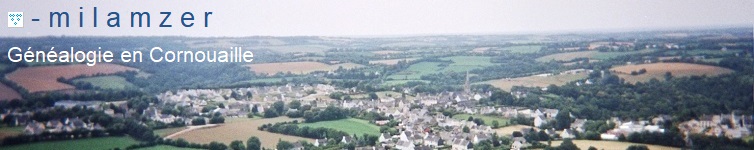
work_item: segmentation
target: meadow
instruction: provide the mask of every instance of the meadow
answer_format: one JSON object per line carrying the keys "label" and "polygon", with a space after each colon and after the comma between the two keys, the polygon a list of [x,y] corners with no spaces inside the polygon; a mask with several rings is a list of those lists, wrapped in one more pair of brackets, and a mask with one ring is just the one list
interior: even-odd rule
{"label": "meadow", "polygon": [[178,147],[167,145],[158,145],[156,146],[148,147],[136,149],[137,150],[199,150],[201,149],[187,148]]}
{"label": "meadow", "polygon": [[570,82],[582,79],[584,79],[589,75],[585,72],[580,73],[572,74],[562,74],[546,76],[540,76],[534,75],[525,77],[513,78],[499,79],[480,82],[482,84],[489,84],[493,86],[501,89],[505,91],[510,91],[514,86],[535,87],[546,87],[552,84],[560,86]]}
{"label": "meadow", "polygon": [[351,118],[346,119],[337,120],[329,121],[322,121],[313,123],[309,123],[301,124],[300,127],[307,126],[313,128],[320,128],[318,127],[330,128],[345,132],[351,135],[356,134],[354,135],[360,136],[364,134],[375,135],[375,136],[379,135],[379,127],[368,122],[369,121],[359,119]]}
{"label": "meadow", "polygon": [[[619,77],[623,78],[626,82],[631,83],[642,82],[646,82],[654,78],[660,80],[664,80],[665,72],[670,72],[672,76],[676,77],[695,76],[707,75],[708,76],[715,76],[734,72],[733,70],[725,68],[715,66],[703,65],[699,64],[681,63],[652,63],[650,64],[627,65],[621,66],[617,66],[610,69],[613,72],[617,72]],[[630,73],[633,71],[638,71],[642,69],[646,69],[646,73],[638,75],[631,75]]]}
{"label": "meadow", "polygon": [[369,64],[379,64],[390,65],[394,65],[396,64],[400,61],[404,61],[408,62],[413,61],[419,59],[417,58],[402,58],[400,59],[393,59],[377,60],[369,61]]}
{"label": "meadow", "polygon": [[525,45],[521,46],[514,46],[501,48],[502,50],[507,51],[513,53],[526,54],[539,52],[543,46],[539,45]]}
{"label": "meadow", "polygon": [[442,69],[442,67],[438,66],[442,63],[436,62],[420,62],[410,66],[406,69],[402,71],[387,77],[388,79],[403,80],[419,80],[421,76],[436,73],[436,71]]}
{"label": "meadow", "polygon": [[294,74],[305,74],[316,71],[329,71],[336,70],[341,67],[345,69],[350,69],[354,68],[363,67],[363,65],[351,63],[346,63],[331,65],[326,64],[318,62],[283,62],[281,63],[270,63],[250,64],[245,66],[256,73],[265,73],[269,75],[273,75],[279,72],[284,73],[290,72]]}
{"label": "meadow", "polygon": [[6,147],[1,148],[7,150],[45,150],[49,149],[64,150],[70,150],[93,149],[112,149],[117,148],[124,149],[131,145],[138,144],[139,142],[132,138],[128,137],[103,137],[99,138],[92,138],[71,140],[53,141],[39,142],[17,145]]}
{"label": "meadow", "polygon": [[461,114],[460,114],[457,114],[452,117],[454,119],[462,120],[466,120],[470,117],[482,119],[484,121],[485,125],[492,127],[493,125],[493,121],[498,121],[499,123],[499,127],[503,127],[508,125],[510,123],[509,120],[501,117],[490,116],[482,115]]}
{"label": "meadow", "polygon": [[92,84],[94,87],[98,87],[102,89],[119,90],[120,90],[136,88],[138,87],[129,82],[124,78],[119,76],[111,75],[107,75],[109,76],[103,76],[91,77],[76,79],[73,80],[74,83],[79,82],[83,82]]}
{"label": "meadow", "polygon": [[501,128],[495,129],[495,133],[496,133],[501,136],[509,136],[513,134],[513,132],[518,131],[520,132],[521,130],[534,128],[536,130],[540,130],[537,128],[532,126],[520,125],[512,125],[510,126],[503,127]]}
{"label": "meadow", "polygon": [[464,72],[469,71],[474,69],[478,69],[494,65],[491,61],[491,57],[479,56],[454,56],[450,57],[440,58],[443,60],[448,60],[453,62],[446,67],[441,70],[441,72]]}
{"label": "meadow", "polygon": [[578,58],[587,58],[592,59],[605,60],[621,56],[628,55],[636,54],[649,53],[653,52],[656,50],[648,49],[644,49],[644,50],[624,52],[610,52],[590,51],[586,51],[570,52],[553,54],[541,57],[536,59],[536,61],[541,62],[547,62],[552,60],[559,61],[569,61]]}

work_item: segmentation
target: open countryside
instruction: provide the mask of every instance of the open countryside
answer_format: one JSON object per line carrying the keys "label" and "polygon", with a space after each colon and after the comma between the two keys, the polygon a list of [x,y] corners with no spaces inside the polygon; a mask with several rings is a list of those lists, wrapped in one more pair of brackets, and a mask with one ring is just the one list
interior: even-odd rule
{"label": "open countryside", "polygon": [[305,127],[318,128],[322,127],[326,128],[330,128],[342,131],[347,133],[350,135],[356,135],[360,136],[364,134],[375,135],[375,136],[379,135],[379,127],[375,125],[371,124],[367,121],[353,118],[349,118],[347,119],[336,120],[330,121],[322,121],[314,123],[306,123],[301,125],[301,127]]}
{"label": "open countryside", "polygon": [[293,142],[301,140],[309,142],[313,142],[313,139],[267,132],[258,130],[258,127],[264,124],[296,120],[286,117],[277,117],[279,118],[257,119],[237,118],[237,120],[232,120],[227,123],[214,127],[194,130],[174,136],[170,139],[177,139],[182,138],[190,142],[203,143],[209,143],[213,141],[216,141],[229,144],[234,140],[239,140],[246,141],[251,136],[255,136],[259,137],[263,147],[270,148],[274,148],[279,140],[291,141]]}
{"label": "open countryside", "polygon": [[[664,80],[666,72],[670,72],[672,76],[676,77],[695,76],[700,76],[704,75],[711,76],[715,76],[734,72],[733,70],[725,68],[714,66],[696,64],[682,63],[652,63],[648,64],[628,65],[614,67],[610,70],[619,73],[618,76],[624,79],[629,83],[646,82],[652,79]],[[637,75],[631,75],[631,72],[637,72],[642,69],[646,69],[646,73],[641,74]]]}
{"label": "open countryside", "polygon": [[[587,149],[591,146],[592,146],[598,149],[613,150],[624,150],[628,148],[629,146],[634,145],[644,145],[651,150],[679,150],[680,148],[664,146],[648,144],[640,144],[627,142],[611,141],[605,141],[585,140],[573,140],[574,144],[581,149]],[[552,146],[559,146],[562,142],[563,141],[552,141]]]}
{"label": "open countryside", "polygon": [[273,75],[277,73],[287,73],[289,72],[295,74],[305,74],[316,71],[331,71],[339,69],[337,68],[349,69],[356,68],[364,66],[363,65],[351,63],[346,63],[331,65],[326,64],[318,62],[285,62],[283,63],[268,63],[254,64],[246,65],[251,70],[257,73],[264,73],[269,75]]}
{"label": "open countryside", "polygon": [[7,75],[6,78],[20,85],[31,93],[47,91],[53,91],[73,89],[75,88],[70,85],[58,82],[57,79],[62,77],[67,79],[82,75],[109,74],[126,71],[138,71],[138,69],[114,64],[103,63],[93,66],[87,66],[84,64],[49,66],[44,66],[24,68],[19,69]]}
{"label": "open countryside", "polygon": [[562,73],[557,75],[549,75],[545,74],[539,75],[535,75],[524,77],[504,79],[500,79],[482,82],[479,83],[483,84],[488,84],[506,91],[511,91],[512,87],[516,86],[533,87],[546,87],[550,85],[563,85],[570,82],[586,78],[588,74],[587,72],[579,72],[581,73],[567,74]]}

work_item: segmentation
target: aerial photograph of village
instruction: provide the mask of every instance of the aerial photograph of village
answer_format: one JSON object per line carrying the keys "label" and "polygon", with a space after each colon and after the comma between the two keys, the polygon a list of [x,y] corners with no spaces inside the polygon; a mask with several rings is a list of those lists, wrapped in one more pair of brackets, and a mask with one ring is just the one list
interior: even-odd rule
{"label": "aerial photograph of village", "polygon": [[[600,26],[584,26],[574,30],[536,32],[541,25],[533,25],[531,30],[509,32],[457,33],[434,27],[439,32],[402,32],[373,35],[369,32],[352,34],[253,34],[240,36],[146,35],[103,36],[99,34],[56,34],[57,28],[33,35],[0,34],[0,149],[15,150],[55,149],[60,150],[100,149],[113,150],[258,150],[262,149],[295,150],[435,150],[512,150],[529,149],[552,150],[672,150],[682,149],[721,150],[754,150],[754,19],[743,20],[725,15],[700,13],[695,15],[675,14],[659,18],[680,22],[649,26],[590,29]],[[15,62],[28,47],[33,51],[68,51],[73,47],[84,51],[105,49],[113,51],[115,58],[121,58],[122,51],[140,51],[147,53],[153,49],[206,51],[239,47],[254,53],[253,62],[125,62],[121,59],[89,65],[79,62]],[[754,2],[727,1],[751,11]],[[705,24],[683,25],[683,20],[669,17],[683,17]],[[433,10],[418,9],[406,13],[427,13]],[[691,5],[705,8],[715,2]],[[161,18],[155,18],[150,25],[157,26]],[[215,16],[223,15],[222,10],[215,10]],[[72,23],[78,28],[78,20],[72,19]],[[21,47],[21,51],[13,51],[11,47]],[[153,27],[147,30],[167,30]],[[448,14],[466,14],[452,11]],[[106,29],[112,31],[131,29]]]}

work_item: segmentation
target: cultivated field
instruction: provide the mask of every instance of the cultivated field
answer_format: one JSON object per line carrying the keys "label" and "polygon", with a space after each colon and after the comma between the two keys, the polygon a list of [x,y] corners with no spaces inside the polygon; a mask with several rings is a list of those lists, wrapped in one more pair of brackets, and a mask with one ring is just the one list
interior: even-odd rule
{"label": "cultivated field", "polygon": [[389,79],[402,80],[416,80],[420,79],[421,76],[430,74],[435,73],[442,68],[438,65],[442,64],[438,62],[420,62],[410,66],[406,69],[402,71],[392,75],[388,76]]}
{"label": "cultivated field", "polygon": [[103,137],[101,138],[90,138],[86,139],[66,140],[59,141],[39,142],[32,143],[5,147],[0,148],[6,150],[44,150],[48,149],[63,150],[70,150],[93,149],[112,149],[117,148],[124,149],[129,146],[135,144],[139,143],[139,142],[129,137]]}
{"label": "cultivated field", "polygon": [[[684,63],[653,63],[649,64],[629,65],[614,67],[609,70],[617,72],[619,77],[623,78],[626,82],[631,83],[642,82],[646,82],[654,78],[660,80],[664,80],[665,72],[670,72],[674,77],[693,76],[702,76],[700,75],[714,76],[731,73],[735,71],[730,69],[714,66],[696,64]],[[648,71],[646,73],[638,75],[629,75],[633,71],[638,71],[642,69],[646,69]]]}
{"label": "cultivated field", "polygon": [[70,85],[58,82],[56,78],[62,77],[67,79],[82,75],[92,75],[100,73],[103,74],[109,74],[126,71],[138,71],[138,69],[115,64],[101,63],[94,66],[87,66],[84,64],[64,65],[58,66],[45,66],[21,68],[5,76],[12,81],[17,83],[31,93],[62,90],[74,89],[74,87]]}
{"label": "cultivated field", "polygon": [[464,72],[485,67],[495,65],[490,61],[491,57],[479,56],[454,56],[450,57],[440,58],[443,60],[449,60],[454,62],[450,64],[442,70],[440,71],[459,72]]}
{"label": "cultivated field", "polygon": [[182,138],[190,142],[193,142],[206,144],[215,141],[225,143],[226,145],[235,140],[240,140],[245,142],[250,136],[257,136],[262,143],[262,146],[268,148],[274,148],[280,139],[293,142],[301,140],[313,142],[313,139],[267,132],[258,130],[258,127],[264,124],[287,121],[291,121],[295,119],[284,117],[276,117],[278,118],[258,119],[238,118],[227,120],[227,123],[214,127],[194,130],[171,137],[170,139],[177,139]]}
{"label": "cultivated field", "polygon": [[92,84],[94,87],[98,87],[104,89],[119,90],[135,88],[138,87],[129,82],[124,78],[119,76],[111,75],[108,76],[100,76],[84,78],[77,79],[73,80],[74,83],[79,82],[83,82]]}
{"label": "cultivated field", "polygon": [[493,48],[495,47],[479,47],[477,48],[472,49],[472,51],[470,52],[477,53],[484,53],[488,51]]}
{"label": "cultivated field", "polygon": [[272,51],[283,53],[294,53],[298,52],[305,53],[323,53],[329,49],[331,48],[331,47],[323,45],[283,45],[281,46],[268,46],[254,47],[251,49],[268,49]]}
{"label": "cultivated field", "polygon": [[[651,150],[677,150],[681,148],[678,148],[658,145],[645,144],[635,143],[626,142],[612,141],[605,141],[585,140],[573,140],[574,144],[581,149],[587,149],[591,146],[592,146],[598,149],[613,150],[624,150],[628,148],[629,146],[634,145],[645,145]],[[563,142],[561,141],[552,141],[552,146],[554,147],[558,146]],[[544,144],[548,144],[545,141]]]}
{"label": "cultivated field", "polygon": [[534,53],[539,52],[539,50],[544,46],[538,45],[528,45],[524,46],[514,46],[501,48],[505,51],[507,51],[513,53],[522,53],[520,54]]}
{"label": "cultivated field", "polygon": [[529,129],[534,128],[535,130],[539,130],[538,128],[530,126],[522,125],[513,125],[504,127],[496,129],[495,128],[495,132],[500,136],[508,136],[513,134],[513,132],[517,131],[521,132],[520,131],[524,129]]}
{"label": "cultivated field", "polygon": [[245,65],[253,71],[257,73],[265,73],[269,75],[273,75],[279,72],[285,73],[290,72],[294,74],[305,74],[316,71],[329,71],[336,70],[340,67],[343,67],[345,69],[350,69],[354,68],[363,67],[363,65],[351,63],[345,63],[333,65],[330,65],[318,62],[284,62],[282,63],[269,63],[253,64]]}
{"label": "cultivated field", "polygon": [[350,119],[345,119],[329,121],[322,121],[313,123],[309,123],[301,124],[300,128],[306,126],[313,128],[319,128],[321,127],[334,129],[345,132],[351,135],[356,134],[354,135],[360,136],[364,134],[374,135],[376,136],[380,134],[379,131],[380,130],[378,126],[371,124],[365,120],[358,119],[352,118],[348,118]]}
{"label": "cultivated field", "polygon": [[460,114],[459,114],[455,115],[452,118],[460,120],[467,120],[469,117],[478,118],[482,119],[487,126],[493,127],[493,121],[498,121],[499,123],[499,127],[507,126],[509,123],[509,119],[505,119],[505,118],[489,116],[481,115]]}
{"label": "cultivated field", "polygon": [[644,49],[644,50],[625,52],[608,52],[590,51],[586,51],[570,52],[553,54],[541,57],[536,59],[536,61],[543,62],[547,62],[551,60],[560,61],[569,61],[578,58],[585,58],[603,60],[609,59],[621,56],[628,55],[646,53],[654,52],[654,50],[650,49]]}
{"label": "cultivated field", "polygon": [[382,50],[378,51],[372,51],[372,53],[380,55],[394,54],[403,53],[402,51],[388,50]]}
{"label": "cultivated field", "polygon": [[510,91],[514,86],[535,87],[546,87],[552,84],[560,86],[565,84],[576,80],[585,79],[588,75],[585,71],[580,73],[572,74],[564,74],[545,76],[539,76],[535,75],[531,76],[515,78],[505,79],[500,79],[481,82],[483,84],[488,84],[506,91]]}
{"label": "cultivated field", "polygon": [[369,61],[369,64],[378,64],[393,65],[397,64],[400,61],[404,61],[408,62],[413,61],[419,59],[417,58],[405,58],[401,59],[393,59],[379,60]]}
{"label": "cultivated field", "polygon": [[21,95],[16,91],[13,89],[9,87],[4,84],[0,83],[0,100],[8,100],[17,99],[21,99]]}

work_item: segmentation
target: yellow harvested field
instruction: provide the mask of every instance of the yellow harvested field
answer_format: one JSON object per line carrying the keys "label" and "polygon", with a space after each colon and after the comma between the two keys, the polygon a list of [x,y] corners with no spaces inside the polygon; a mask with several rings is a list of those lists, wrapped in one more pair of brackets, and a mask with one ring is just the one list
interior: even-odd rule
{"label": "yellow harvested field", "polygon": [[[734,72],[733,70],[721,67],[706,65],[695,64],[687,63],[653,63],[649,64],[627,65],[614,67],[609,70],[618,73],[618,76],[623,79],[628,83],[646,82],[654,78],[660,80],[664,80],[664,76],[666,72],[670,72],[674,77],[697,76],[705,75],[710,76],[715,76]],[[646,73],[638,75],[631,75],[630,73],[633,71],[638,71],[642,69],[646,69]]]}
{"label": "yellow harvested field", "polygon": [[227,120],[227,123],[219,125],[215,127],[196,129],[177,135],[171,136],[170,139],[177,139],[182,138],[190,142],[193,142],[206,144],[215,141],[225,143],[226,145],[235,140],[240,140],[245,142],[249,137],[254,136],[259,137],[263,147],[270,148],[274,148],[279,140],[294,142],[302,140],[312,143],[314,139],[300,137],[273,133],[258,130],[258,127],[264,124],[288,121],[292,121],[295,120],[287,117],[278,117],[276,118],[268,118],[264,119],[258,118],[253,119],[243,118],[235,118]]}
{"label": "yellow harvested field", "polygon": [[395,54],[399,53],[403,53],[402,51],[388,50],[382,50],[380,51],[372,51],[372,53],[380,55]]}
{"label": "yellow harvested field", "polygon": [[109,63],[102,63],[92,66],[88,66],[84,64],[50,66],[28,67],[19,69],[5,76],[9,79],[27,90],[31,93],[73,89],[76,88],[70,85],[58,82],[57,78],[61,77],[68,79],[78,76],[83,75],[107,74],[111,74],[126,71],[138,71],[138,69]]}
{"label": "yellow harvested field", "polygon": [[500,79],[481,82],[483,84],[488,84],[506,91],[510,91],[514,86],[535,87],[546,87],[552,84],[559,86],[576,80],[585,79],[588,75],[585,71],[580,73],[570,74],[564,74],[545,76],[534,75],[525,77],[513,78]]}
{"label": "yellow harvested field", "polygon": [[349,69],[363,67],[363,65],[352,63],[345,63],[330,65],[324,63],[316,62],[284,62],[280,63],[270,63],[254,64],[244,65],[252,70],[257,73],[265,73],[269,75],[273,75],[279,72],[285,73],[290,72],[294,74],[305,74],[316,71],[329,71],[336,70],[340,67],[343,67],[345,69]]}
{"label": "yellow harvested field", "polygon": [[[581,149],[587,149],[591,146],[592,146],[598,149],[613,150],[624,150],[628,148],[629,146],[634,145],[645,145],[651,150],[677,150],[681,148],[679,148],[666,146],[646,144],[635,143],[615,141],[607,141],[587,140],[573,140],[574,144]],[[563,142],[561,141],[552,141],[552,146],[554,147],[558,146]],[[545,140],[544,144],[548,144]]]}
{"label": "yellow harvested field", "polygon": [[520,131],[524,129],[528,129],[533,128],[538,131],[539,129],[535,127],[531,126],[521,125],[510,125],[512,126],[501,127],[503,128],[494,129],[497,134],[501,136],[505,136],[512,135],[512,133],[516,131]]}
{"label": "yellow harvested field", "polygon": [[406,58],[404,59],[393,59],[381,60],[369,61],[369,64],[378,64],[393,65],[397,64],[400,61],[406,60],[404,61],[408,62],[413,61],[419,59],[417,58]]}

